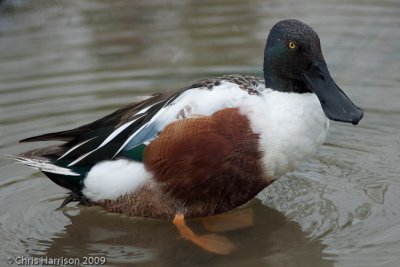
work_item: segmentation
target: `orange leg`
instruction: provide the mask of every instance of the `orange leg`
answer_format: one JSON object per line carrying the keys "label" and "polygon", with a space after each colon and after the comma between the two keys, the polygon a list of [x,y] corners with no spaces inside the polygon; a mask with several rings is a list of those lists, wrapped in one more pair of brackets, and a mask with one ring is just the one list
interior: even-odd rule
{"label": "orange leg", "polygon": [[174,216],[173,223],[178,229],[183,238],[192,242],[198,246],[206,250],[217,254],[226,255],[230,253],[234,250],[235,246],[225,237],[218,235],[214,234],[198,235],[193,232],[185,223],[184,218],[184,214],[179,213]]}

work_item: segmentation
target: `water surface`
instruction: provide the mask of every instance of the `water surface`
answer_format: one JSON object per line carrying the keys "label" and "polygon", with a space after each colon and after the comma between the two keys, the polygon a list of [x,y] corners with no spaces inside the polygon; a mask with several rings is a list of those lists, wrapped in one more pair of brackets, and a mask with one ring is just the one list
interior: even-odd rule
{"label": "water surface", "polygon": [[[387,0],[379,1],[321,1],[317,4],[310,0],[293,1],[263,0],[238,1],[218,0],[196,1],[127,0],[101,1],[3,0],[0,5],[0,218],[0,261],[2,266],[7,256],[35,256],[62,257],[106,256],[108,266],[122,266],[134,263],[147,266],[400,266],[400,235],[400,104],[400,2]],[[100,209],[71,206],[64,210],[56,210],[66,193],[38,172],[4,159],[5,155],[11,155],[41,146],[38,144],[17,144],[17,140],[51,131],[63,130],[81,125],[103,116],[121,106],[158,91],[179,88],[196,79],[234,73],[261,75],[262,55],[267,32],[277,21],[286,18],[297,18],[311,25],[320,34],[325,58],[336,81],[365,112],[365,117],[357,127],[332,122],[327,141],[317,155],[295,172],[285,176],[264,191],[248,205],[254,211],[254,226],[224,233],[238,247],[230,256],[218,256],[203,251],[178,237],[178,232],[170,222],[132,218],[106,213]],[[206,232],[198,219],[188,222],[199,233]]]}

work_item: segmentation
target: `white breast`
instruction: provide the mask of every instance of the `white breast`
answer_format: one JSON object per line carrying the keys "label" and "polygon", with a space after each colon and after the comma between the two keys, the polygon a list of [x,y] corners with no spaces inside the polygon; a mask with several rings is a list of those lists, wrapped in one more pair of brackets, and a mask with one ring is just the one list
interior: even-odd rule
{"label": "white breast", "polygon": [[329,124],[329,120],[325,116],[319,101],[316,95],[309,93],[305,94],[289,93],[268,90],[264,92],[263,97],[259,98],[250,106],[243,106],[241,111],[249,116],[253,131],[259,133],[260,137],[260,150],[264,153],[263,160],[265,169],[269,177],[273,179],[277,179],[285,173],[296,168],[306,159],[313,155],[325,140]]}

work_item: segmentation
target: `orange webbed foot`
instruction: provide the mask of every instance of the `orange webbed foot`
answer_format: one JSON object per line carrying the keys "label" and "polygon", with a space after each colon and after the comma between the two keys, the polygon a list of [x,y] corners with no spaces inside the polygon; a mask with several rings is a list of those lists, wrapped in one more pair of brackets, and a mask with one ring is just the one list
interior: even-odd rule
{"label": "orange webbed foot", "polygon": [[185,223],[184,218],[184,214],[179,213],[174,216],[173,223],[178,229],[183,238],[192,242],[205,250],[218,254],[222,255],[226,255],[232,252],[235,248],[231,241],[229,241],[226,237],[214,234],[198,235],[193,232]]}
{"label": "orange webbed foot", "polygon": [[204,227],[208,230],[212,232],[222,232],[240,229],[249,227],[253,225],[253,208],[247,208],[245,209],[241,209],[228,213],[202,218],[202,222]]}

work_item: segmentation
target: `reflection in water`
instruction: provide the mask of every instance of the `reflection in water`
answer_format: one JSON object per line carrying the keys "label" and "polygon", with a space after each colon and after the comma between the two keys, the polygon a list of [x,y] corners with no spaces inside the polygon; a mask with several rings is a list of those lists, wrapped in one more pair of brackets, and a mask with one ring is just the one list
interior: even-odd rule
{"label": "reflection in water", "polygon": [[[254,226],[243,229],[226,232],[222,234],[230,239],[237,247],[235,252],[228,256],[220,256],[205,251],[185,240],[178,239],[179,233],[171,222],[143,219],[128,218],[118,215],[107,215],[96,208],[82,208],[78,215],[65,215],[72,221],[66,227],[64,233],[59,234],[49,242],[49,248],[45,254],[50,257],[58,257],[65,256],[76,257],[82,255],[102,255],[107,257],[109,264],[119,265],[123,263],[145,263],[150,266],[175,266],[179,264],[186,266],[211,263],[216,266],[247,266],[260,266],[269,263],[274,266],[290,266],[291,262],[300,262],[306,266],[332,266],[330,262],[323,259],[322,251],[324,247],[318,239],[310,240],[297,223],[289,221],[280,213],[275,210],[262,206],[258,200],[251,204],[255,216]],[[187,224],[198,233],[207,233],[198,220],[189,220]]]}
{"label": "reflection in water", "polygon": [[[398,181],[400,171],[399,106],[400,96],[398,71],[400,67],[400,3],[391,0],[373,1],[353,0],[349,1],[273,0],[208,0],[204,1],[156,0],[73,1],[31,0],[2,0],[0,6],[0,141],[0,259],[12,255],[26,256],[33,255],[68,256],[107,255],[110,265],[119,265],[135,262],[145,265],[215,265],[252,266],[269,264],[276,266],[399,266],[400,234],[400,185]],[[313,26],[320,35],[325,56],[335,78],[348,95],[365,110],[365,118],[357,128],[333,122],[326,143],[317,155],[294,173],[282,178],[259,195],[263,205],[256,201],[251,205],[255,212],[255,226],[225,233],[238,246],[237,251],[228,257],[209,254],[184,240],[177,239],[178,232],[170,222],[134,219],[107,214],[96,209],[72,207],[64,213],[55,210],[63,200],[64,191],[33,170],[5,161],[1,155],[14,154],[34,148],[39,144],[16,144],[16,140],[54,130],[65,130],[94,120],[125,104],[157,91],[178,88],[196,79],[232,73],[261,75],[262,52],[268,28],[282,18],[298,18]],[[199,234],[205,231],[195,219],[190,223]]]}

